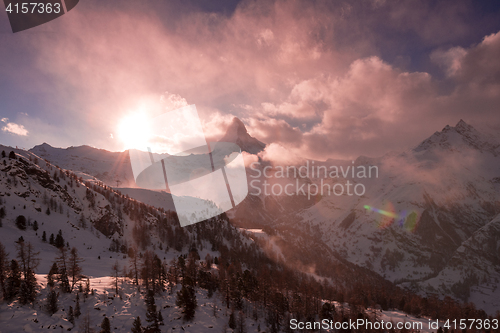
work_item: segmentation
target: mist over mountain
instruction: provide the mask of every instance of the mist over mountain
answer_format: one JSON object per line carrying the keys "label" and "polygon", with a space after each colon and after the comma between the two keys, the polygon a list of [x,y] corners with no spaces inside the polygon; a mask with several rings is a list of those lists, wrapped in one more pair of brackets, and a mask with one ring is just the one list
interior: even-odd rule
{"label": "mist over mountain", "polygon": [[[375,307],[438,318],[441,299],[446,298],[458,317],[467,309],[460,302],[474,302],[478,318],[500,310],[498,282],[500,278],[500,234],[498,224],[500,213],[500,150],[495,140],[461,121],[455,127],[447,126],[409,151],[389,154],[376,158],[360,157],[353,161],[334,160],[314,161],[314,165],[340,171],[338,177],[326,177],[320,173],[280,179],[281,184],[298,181],[298,184],[362,184],[366,191],[360,196],[344,194],[302,195],[249,195],[241,204],[221,216],[184,228],[179,227],[170,193],[123,186],[132,178],[127,153],[115,153],[86,146],[62,149],[43,144],[26,151],[0,146],[0,150],[15,153],[16,159],[3,158],[0,167],[0,205],[4,210],[1,241],[11,256],[16,253],[19,237],[37,247],[41,260],[37,271],[40,289],[37,300],[39,323],[35,323],[21,310],[18,319],[36,330],[43,325],[73,326],[67,322],[67,307],[75,301],[71,293],[61,297],[62,311],[56,319],[45,315],[44,304],[50,295],[45,278],[60,251],[46,239],[60,233],[69,246],[77,249],[83,261],[81,268],[95,290],[96,304],[111,317],[113,308],[126,309],[131,303],[96,301],[110,293],[110,271],[117,259],[121,267],[130,267],[130,250],[156,254],[169,270],[178,267],[179,256],[189,257],[196,248],[200,268],[215,257],[238,269],[223,272],[220,264],[211,270],[221,301],[225,296],[221,274],[229,274],[237,280],[247,269],[258,281],[267,281],[271,269],[275,277],[270,284],[261,284],[259,291],[281,290],[283,281],[289,286],[307,280],[318,295],[326,293],[334,306],[354,316],[352,306]],[[250,136],[241,121],[235,119],[222,140],[236,143],[260,164],[258,168],[270,167],[274,171],[279,165],[259,158],[266,146]],[[194,327],[204,327],[207,321],[221,327],[232,311],[214,319],[207,313],[196,309]],[[211,287],[199,281],[196,286],[197,300],[205,299],[215,308],[224,308],[225,303],[206,296]],[[123,286],[121,296],[143,304],[146,294],[137,293],[132,283]],[[351,168],[376,166],[378,171],[373,177],[352,177]],[[265,308],[252,318],[245,317],[247,323],[272,327],[272,322],[262,321],[268,311],[282,311]],[[243,293],[244,307],[251,310],[267,297],[266,291],[258,297]],[[291,289],[288,312],[299,311],[292,299],[304,294],[304,289]],[[163,306],[176,307],[172,299],[161,293],[156,298]],[[132,325],[130,314],[126,320],[111,319],[123,331]],[[27,218],[27,231],[16,228],[16,219],[21,214]],[[178,309],[163,313],[174,322],[180,318]],[[145,308],[140,306],[132,314],[145,318]],[[173,283],[173,290],[181,291],[181,283]],[[256,170],[247,169],[249,181],[255,180],[249,175]],[[7,331],[15,332],[17,327],[13,323]],[[285,317],[278,317],[277,324],[286,322]],[[230,302],[239,302],[231,292]],[[279,303],[279,298],[273,299],[272,307]],[[107,286],[96,286],[102,279]],[[308,311],[317,312],[312,304]],[[32,229],[36,220],[37,230]]]}
{"label": "mist over mountain", "polygon": [[[341,258],[371,270],[400,285],[425,295],[437,294],[443,297],[447,295],[465,301],[474,301],[476,305],[492,313],[500,309],[500,290],[494,287],[500,279],[500,269],[496,257],[500,250],[499,235],[494,226],[500,210],[500,147],[495,138],[481,133],[461,120],[454,127],[448,126],[425,140],[414,149],[400,153],[393,152],[378,158],[361,157],[352,162],[337,160],[329,160],[314,164],[330,167],[378,166],[379,178],[352,178],[350,172],[344,177],[333,178],[317,176],[300,180],[312,184],[344,184],[348,181],[363,184],[367,191],[362,196],[325,194],[312,197],[276,195],[252,197],[238,206],[231,216],[238,224],[251,226],[266,225],[296,235],[310,234],[318,242],[324,243]],[[476,239],[482,239],[481,244],[490,244],[480,249]],[[379,213],[365,207],[372,207],[383,212]]]}

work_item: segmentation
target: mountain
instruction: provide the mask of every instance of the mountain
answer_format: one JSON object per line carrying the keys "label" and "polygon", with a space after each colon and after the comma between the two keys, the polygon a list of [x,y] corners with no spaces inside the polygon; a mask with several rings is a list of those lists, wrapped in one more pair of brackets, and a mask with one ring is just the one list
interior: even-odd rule
{"label": "mountain", "polygon": [[496,156],[500,154],[500,144],[492,137],[479,132],[464,121],[460,120],[455,127],[445,126],[441,132],[437,132],[417,146],[414,150],[416,152],[420,152],[437,149],[446,150],[452,149],[460,151],[461,150],[470,148],[482,152],[488,152]]}
{"label": "mountain", "polygon": [[265,149],[266,145],[255,138],[250,136],[245,126],[241,120],[236,117],[234,117],[225,134],[219,141],[224,142],[228,142],[235,143],[244,151],[251,154],[257,154]]}
{"label": "mountain", "polygon": [[[328,247],[321,243],[304,250],[305,244],[313,244],[314,238],[306,233],[297,239],[289,239],[294,234],[273,230],[243,230],[233,226],[225,214],[182,229],[175,213],[133,200],[129,196],[99,182],[85,181],[76,174],[39,159],[33,152],[1,146],[0,150],[16,158],[0,157],[0,259],[14,269],[10,271],[1,265],[0,274],[5,274],[8,293],[2,293],[0,320],[3,332],[42,332],[48,329],[85,331],[96,330],[106,315],[115,331],[129,332],[135,318],[140,315],[144,326],[151,325],[158,311],[162,313],[163,321],[162,330],[208,332],[233,326],[241,332],[278,331],[288,326],[290,319],[300,315],[313,320],[325,315],[335,321],[379,318],[420,322],[415,318],[395,309],[405,298],[418,305],[427,304],[426,311],[436,311],[442,305],[437,301],[431,302],[402,290],[379,276],[337,257]],[[22,304],[26,286],[35,282],[20,277],[22,281],[17,288],[15,267],[10,260],[17,260],[35,274],[36,285],[33,303]],[[77,272],[75,283],[68,290],[64,289],[64,271],[69,273],[69,281],[73,283],[72,272]],[[323,267],[298,266],[305,257],[312,263],[320,257]],[[152,302],[147,289],[153,290],[156,307],[153,315],[144,301]],[[194,307],[194,319],[185,320],[187,303]],[[460,314],[463,306],[453,303],[450,308]],[[368,305],[392,311],[363,310]],[[300,251],[302,256],[295,261],[289,255]],[[76,252],[76,259],[65,261],[64,256],[71,256]],[[76,315],[76,303],[81,307],[81,316]],[[30,248],[30,260],[22,254]],[[81,272],[72,268],[75,262],[80,266]]]}
{"label": "mountain", "polygon": [[[53,147],[46,143],[32,147],[29,151],[41,158],[51,162],[53,164],[65,169],[70,170],[87,180],[98,180],[103,182],[109,186],[127,188],[135,188],[136,186],[132,170],[130,164],[130,159],[128,151],[120,152],[112,152],[88,146],[83,146],[64,148],[59,148]],[[243,122],[235,117],[228,128],[226,133],[220,141],[235,143],[243,150],[251,154],[256,154],[265,148],[265,144],[250,136]]]}
{"label": "mountain", "polygon": [[46,143],[31,148],[29,151],[39,157],[49,161],[53,164],[65,169],[71,170],[84,178],[90,180],[94,177],[110,186],[135,187],[135,183],[132,170],[130,164],[130,159],[127,151],[123,152],[112,152],[87,146],[83,146],[64,148],[55,148]]}
{"label": "mountain", "polygon": [[[500,289],[491,287],[498,284],[497,272],[499,268],[496,259],[489,254],[498,244],[498,232],[490,224],[500,212],[500,150],[495,139],[481,133],[461,120],[455,127],[447,126],[424,141],[412,150],[400,153],[391,153],[378,158],[359,158],[346,165],[345,161],[327,161],[321,165],[349,172],[339,172],[338,177],[325,177],[310,173],[305,177],[267,180],[305,184],[313,189],[337,187],[337,194],[328,191],[314,195],[281,195],[255,196],[248,199],[230,213],[235,222],[254,227],[256,222],[296,236],[306,234],[315,239],[311,243],[327,245],[335,256],[377,273],[400,286],[425,295],[451,296],[458,300],[474,301],[477,306],[493,314],[499,309]],[[370,177],[360,178],[350,170],[371,167],[376,167],[377,173]],[[364,190],[362,195],[349,195],[346,191],[350,184]],[[304,251],[313,244],[303,243]]]}

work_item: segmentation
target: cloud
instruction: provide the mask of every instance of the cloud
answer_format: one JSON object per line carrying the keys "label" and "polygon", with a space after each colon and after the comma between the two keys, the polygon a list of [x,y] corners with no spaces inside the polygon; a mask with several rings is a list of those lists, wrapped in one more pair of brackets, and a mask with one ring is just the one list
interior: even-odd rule
{"label": "cloud", "polygon": [[293,152],[278,144],[273,143],[265,147],[267,148],[261,152],[257,155],[264,161],[268,161],[275,165],[279,165],[283,166],[290,165],[296,165],[305,161],[303,158],[294,154]]}
{"label": "cloud", "polygon": [[2,131],[14,134],[21,136],[27,136],[29,132],[25,129],[23,125],[16,124],[16,123],[11,122],[10,123],[8,118],[2,118],[1,121],[6,124],[2,127]]}
{"label": "cloud", "polygon": [[[438,129],[474,114],[474,121],[485,123],[498,119],[492,110],[499,97],[497,80],[498,34],[490,35],[479,44],[468,48],[458,45],[448,49],[441,47],[471,37],[471,23],[464,19],[464,13],[468,13],[467,3],[452,1],[436,4],[411,1],[406,3],[377,1],[368,4],[344,1],[258,1],[241,1],[232,15],[191,11],[179,13],[175,8],[168,8],[164,17],[136,1],[126,2],[119,9],[97,3],[69,13],[66,19],[53,21],[57,38],[32,39],[30,47],[37,51],[37,69],[56,83],[47,99],[60,107],[50,111],[50,119],[62,119],[64,129],[53,135],[65,136],[83,143],[114,150],[123,149],[119,141],[110,138],[121,118],[136,113],[156,114],[188,103],[197,105],[207,137],[216,138],[223,135],[233,116],[243,119],[248,126],[249,133],[264,142],[278,144],[298,156],[313,158],[355,157],[361,154],[373,156],[414,146]],[[406,69],[387,60],[399,56],[412,59],[416,44],[428,56],[428,49],[437,49],[430,57],[447,73],[447,93],[442,93],[443,84],[429,72]]]}
{"label": "cloud", "polygon": [[442,67],[450,81],[446,83],[452,87],[451,92],[443,94],[439,81],[426,72],[403,71],[375,56],[354,60],[343,75],[323,75],[296,83],[282,103],[262,102],[253,119],[248,119],[252,130],[261,141],[278,143],[300,156],[321,159],[326,157],[353,158],[359,155],[378,156],[392,150],[402,150],[415,146],[424,139],[447,124],[454,124],[461,118],[479,127],[498,123],[498,107],[500,100],[500,32],[485,37],[482,42],[469,48],[453,47],[446,50],[438,49],[430,55],[431,59]]}

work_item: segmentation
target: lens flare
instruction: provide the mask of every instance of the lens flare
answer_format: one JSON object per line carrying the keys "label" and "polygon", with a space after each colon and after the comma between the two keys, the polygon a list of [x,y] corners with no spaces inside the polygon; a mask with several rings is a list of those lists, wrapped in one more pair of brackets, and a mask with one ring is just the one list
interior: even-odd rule
{"label": "lens flare", "polygon": [[380,229],[388,228],[396,219],[399,227],[409,232],[414,232],[417,228],[419,221],[419,216],[418,212],[413,210],[409,212],[403,210],[399,215],[395,211],[394,206],[391,202],[387,201],[384,205],[384,209],[376,208],[368,205],[364,205],[364,209],[380,214],[379,218],[376,222],[377,227]]}

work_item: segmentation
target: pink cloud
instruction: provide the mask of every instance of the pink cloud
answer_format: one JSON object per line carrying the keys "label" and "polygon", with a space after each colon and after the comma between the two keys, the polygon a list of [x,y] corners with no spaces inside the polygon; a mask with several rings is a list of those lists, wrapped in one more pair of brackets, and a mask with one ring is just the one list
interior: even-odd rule
{"label": "pink cloud", "polygon": [[[457,86],[450,94],[441,95],[437,81],[428,73],[401,69],[382,60],[376,41],[381,38],[368,28],[387,17],[392,27],[402,31],[414,30],[420,37],[432,44],[460,37],[467,33],[460,18],[464,8],[461,4],[433,8],[412,1],[409,5],[373,2],[373,16],[366,17],[352,4],[331,5],[328,1],[311,4],[300,2],[278,1],[250,1],[241,3],[231,16],[197,12],[165,18],[173,27],[166,28],[162,18],[154,13],[134,10],[133,5],[121,10],[105,7],[97,11],[83,7],[66,15],[67,19],[59,21],[58,38],[46,38],[33,42],[39,52],[38,67],[58,80],[59,86],[53,97],[67,104],[72,110],[72,122],[65,131],[91,141],[85,143],[104,148],[119,150],[122,146],[110,137],[121,117],[138,112],[147,116],[167,111],[167,105],[161,101],[162,92],[169,91],[163,101],[170,103],[168,109],[181,104],[196,104],[204,125],[205,133],[211,138],[221,137],[234,114],[248,123],[250,134],[269,144],[275,143],[300,156],[325,159],[329,157],[354,157],[360,154],[379,155],[389,150],[407,149],[447,124],[453,124],[475,111],[474,120],[485,123],[494,117],[493,108],[499,97],[498,78],[498,34],[489,36],[481,43],[468,49],[458,48],[436,51],[433,55],[434,60],[441,63]],[[448,27],[442,18],[443,12],[452,22]],[[61,107],[58,116],[64,116],[65,109]]]}

